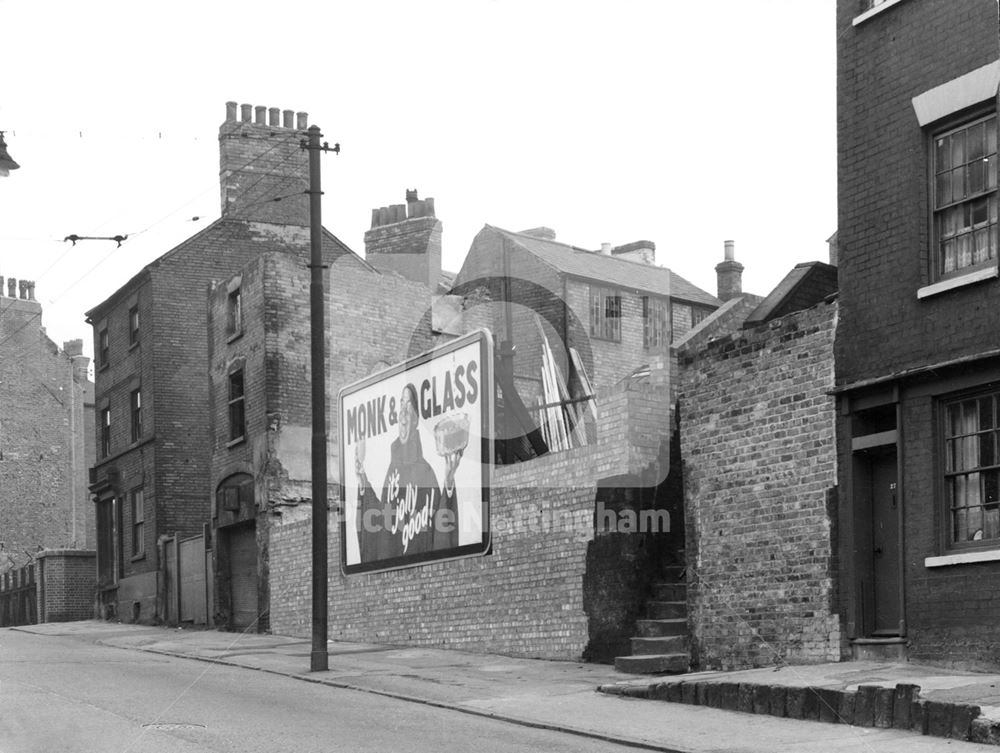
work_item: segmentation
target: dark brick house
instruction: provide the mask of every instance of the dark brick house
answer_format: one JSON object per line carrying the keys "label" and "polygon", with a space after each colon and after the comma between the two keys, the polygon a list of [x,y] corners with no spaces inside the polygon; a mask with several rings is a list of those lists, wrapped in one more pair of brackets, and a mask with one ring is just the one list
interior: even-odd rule
{"label": "dark brick house", "polygon": [[1000,666],[1000,642],[995,627],[1000,615],[1000,431],[1000,332],[998,325],[997,93],[1000,74],[997,3],[993,0],[952,0],[948,2],[839,0],[837,7],[839,325],[835,342],[840,504],[838,519],[840,607],[855,656],[901,656],[959,666]]}
{"label": "dark brick house", "polygon": [[[96,380],[97,452],[90,488],[96,503],[99,590],[103,614],[138,620],[176,619],[177,584],[167,582],[167,559],[178,554],[162,545],[167,536],[174,541],[201,535],[212,514],[211,475],[214,442],[207,416],[211,413],[207,295],[213,281],[228,279],[264,252],[282,254],[304,266],[309,258],[308,157],[300,145],[307,114],[243,105],[238,116],[236,103],[227,103],[227,116],[219,131],[222,217],[139,271],[127,284],[86,313],[94,332]],[[333,235],[324,235],[324,253],[330,263],[348,251]]]}

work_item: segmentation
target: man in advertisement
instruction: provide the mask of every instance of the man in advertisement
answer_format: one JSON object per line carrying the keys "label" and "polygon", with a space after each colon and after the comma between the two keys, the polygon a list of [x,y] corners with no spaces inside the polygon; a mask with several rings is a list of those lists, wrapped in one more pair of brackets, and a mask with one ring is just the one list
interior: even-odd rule
{"label": "man in advertisement", "polygon": [[372,486],[365,471],[365,444],[363,439],[355,446],[355,469],[358,481],[358,510],[357,514],[360,561],[364,563],[452,548],[458,545],[458,501],[455,486],[455,474],[463,453],[462,448],[443,453],[446,468],[443,487],[439,485],[435,472],[425,458],[418,428],[420,417],[416,388],[407,383],[400,394],[397,420],[398,436],[391,444],[389,464],[379,496]]}

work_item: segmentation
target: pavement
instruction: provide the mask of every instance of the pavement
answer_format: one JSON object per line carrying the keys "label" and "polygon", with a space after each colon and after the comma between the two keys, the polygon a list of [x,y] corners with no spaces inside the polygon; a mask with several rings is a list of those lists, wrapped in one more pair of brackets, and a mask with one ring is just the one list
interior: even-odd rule
{"label": "pavement", "polygon": [[213,630],[132,625],[96,621],[28,625],[10,629],[42,635],[65,636],[121,649],[199,660],[210,673],[213,663],[235,666],[361,692],[371,693],[537,728],[550,729],[644,749],[685,753],[812,751],[826,753],[842,751],[899,752],[986,750],[976,743],[919,734],[909,730],[821,722],[749,713],[697,704],[699,693],[688,692],[687,702],[665,703],[655,699],[683,700],[673,686],[703,687],[700,698],[707,701],[709,687],[823,688],[851,693],[862,687],[919,686],[921,702],[981,707],[980,726],[993,729],[993,719],[1000,723],[1000,675],[948,671],[918,665],[857,662],[657,677],[625,675],[606,665],[526,659],[440,649],[329,642],[329,671],[310,672],[311,640],[275,635],[225,633]]}

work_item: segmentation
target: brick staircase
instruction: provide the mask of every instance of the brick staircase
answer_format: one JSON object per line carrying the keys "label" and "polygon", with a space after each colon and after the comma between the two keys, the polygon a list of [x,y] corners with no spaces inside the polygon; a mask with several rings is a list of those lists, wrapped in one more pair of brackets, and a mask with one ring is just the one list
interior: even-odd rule
{"label": "brick staircase", "polygon": [[664,568],[664,579],[654,586],[653,598],[647,602],[647,618],[638,620],[636,625],[641,635],[631,638],[632,655],[616,657],[614,666],[618,671],[635,674],[684,673],[689,670],[690,658],[688,633],[685,570],[684,565],[672,565]]}

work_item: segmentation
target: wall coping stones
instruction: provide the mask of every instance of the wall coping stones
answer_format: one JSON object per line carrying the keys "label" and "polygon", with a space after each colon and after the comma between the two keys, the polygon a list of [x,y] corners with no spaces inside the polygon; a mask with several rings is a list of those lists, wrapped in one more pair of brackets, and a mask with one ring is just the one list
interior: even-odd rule
{"label": "wall coping stones", "polygon": [[824,686],[791,686],[776,684],[697,680],[673,680],[648,683],[629,681],[599,686],[597,691],[607,694],[709,707],[752,714],[911,731],[921,734],[1000,746],[1000,722],[982,718],[980,706],[919,698],[920,686],[901,682],[892,687],[860,684],[856,691]]}

